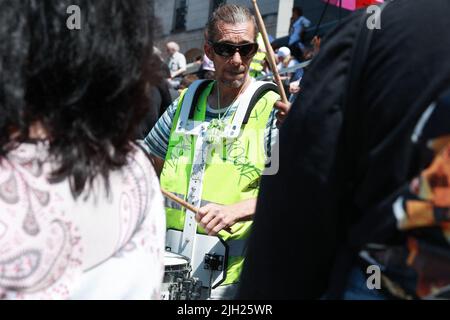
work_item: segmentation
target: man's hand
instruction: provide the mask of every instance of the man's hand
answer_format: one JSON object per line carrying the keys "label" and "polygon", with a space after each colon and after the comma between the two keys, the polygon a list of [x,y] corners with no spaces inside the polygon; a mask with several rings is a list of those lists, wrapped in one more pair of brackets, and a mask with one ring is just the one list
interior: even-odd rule
{"label": "man's hand", "polygon": [[301,81],[293,81],[295,82],[291,82],[289,86],[289,91],[291,94],[295,94],[299,92],[300,92],[300,86],[299,82]]}
{"label": "man's hand", "polygon": [[223,229],[232,227],[235,224],[240,221],[247,221],[252,219],[256,208],[256,199],[248,199],[235,204],[226,206],[211,203],[199,209],[195,219],[208,235],[215,236]]}
{"label": "man's hand", "polygon": [[282,101],[278,101],[274,104],[274,108],[278,110],[277,115],[276,113],[277,119],[277,124],[276,124],[278,128],[282,125],[286,118],[288,114],[291,107],[291,104],[289,103],[283,103]]}
{"label": "man's hand", "polygon": [[200,208],[196,216],[196,219],[199,224],[205,231],[208,235],[212,236],[216,236],[222,229],[230,227],[237,222],[237,217],[231,206],[224,206],[216,204],[208,204],[201,208]]}

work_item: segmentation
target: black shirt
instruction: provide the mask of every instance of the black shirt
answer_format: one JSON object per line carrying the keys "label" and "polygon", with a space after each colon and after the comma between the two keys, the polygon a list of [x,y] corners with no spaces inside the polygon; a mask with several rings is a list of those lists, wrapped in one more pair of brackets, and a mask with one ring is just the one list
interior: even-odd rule
{"label": "black shirt", "polygon": [[[351,117],[344,111],[352,52],[361,24],[361,12],[354,13],[326,38],[322,48],[302,82],[302,90],[280,132],[280,169],[277,175],[263,177],[258,202],[253,232],[250,240],[238,298],[266,299],[279,299],[320,298],[334,283],[336,278],[345,278],[346,274],[334,274],[336,263],[344,253],[340,250],[347,241],[349,226],[358,225],[367,215],[378,211],[374,209],[420,172],[421,168],[410,139],[417,122],[426,108],[450,83],[450,37],[446,34],[450,27],[450,2],[445,0],[396,0],[382,13],[380,30],[375,30],[358,89],[358,109]],[[375,223],[386,224],[383,241],[394,241],[396,230],[393,217],[374,217]],[[350,138],[345,134],[351,128]],[[355,239],[364,242],[372,239]]]}

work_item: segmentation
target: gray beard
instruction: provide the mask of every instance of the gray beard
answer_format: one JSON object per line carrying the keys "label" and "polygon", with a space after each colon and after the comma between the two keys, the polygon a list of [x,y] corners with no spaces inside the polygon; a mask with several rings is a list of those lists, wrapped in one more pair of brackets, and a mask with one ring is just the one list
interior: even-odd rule
{"label": "gray beard", "polygon": [[221,81],[225,86],[235,89],[237,89],[243,86],[245,83],[247,79],[247,77],[245,77],[241,80],[237,80],[229,81],[225,80]]}

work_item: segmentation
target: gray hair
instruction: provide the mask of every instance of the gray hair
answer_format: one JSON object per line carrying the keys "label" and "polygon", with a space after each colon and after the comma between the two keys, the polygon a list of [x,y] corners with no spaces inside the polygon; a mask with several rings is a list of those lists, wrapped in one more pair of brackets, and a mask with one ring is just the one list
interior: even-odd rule
{"label": "gray hair", "polygon": [[168,42],[166,45],[166,47],[173,49],[178,52],[180,51],[180,47],[176,42],[170,41],[172,42]]}
{"label": "gray hair", "polygon": [[244,23],[249,22],[253,23],[254,27],[255,35],[255,42],[257,37],[257,26],[256,21],[254,16],[248,8],[239,5],[233,4],[222,4],[213,12],[207,24],[205,32],[205,36],[207,40],[212,41],[217,37],[218,33],[217,26],[219,23],[232,24]]}

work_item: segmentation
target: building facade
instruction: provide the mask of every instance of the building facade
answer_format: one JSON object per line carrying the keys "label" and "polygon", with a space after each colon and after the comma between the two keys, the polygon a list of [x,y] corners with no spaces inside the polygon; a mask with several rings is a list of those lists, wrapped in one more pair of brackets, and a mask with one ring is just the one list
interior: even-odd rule
{"label": "building facade", "polygon": [[[202,55],[203,49],[204,29],[210,15],[217,6],[224,2],[240,4],[252,8],[252,0],[155,0],[155,13],[159,27],[159,33],[157,36],[157,46],[164,52],[164,44],[169,41],[175,41],[180,45],[181,51],[186,55],[188,62],[192,62],[197,56]],[[258,4],[269,34],[276,38],[287,35],[289,31],[289,21],[294,0],[259,0]]]}
{"label": "building facade", "polygon": [[[195,58],[203,54],[204,29],[210,15],[214,10],[218,6],[222,3],[233,3],[238,4],[252,8],[252,0],[155,0],[155,14],[157,18],[158,29],[157,40],[157,45],[165,54],[164,46],[167,41],[176,41],[181,46],[181,52],[185,54],[188,62],[193,62]],[[267,31],[274,39],[288,35],[289,29],[290,19],[294,5],[301,6],[306,17],[311,20],[314,26],[319,21],[324,9],[326,0],[292,0],[258,0],[258,4],[266,26]],[[329,6],[326,13],[323,17],[322,23],[326,24],[336,20],[338,16],[347,14],[345,10],[339,11],[337,7]]]}

